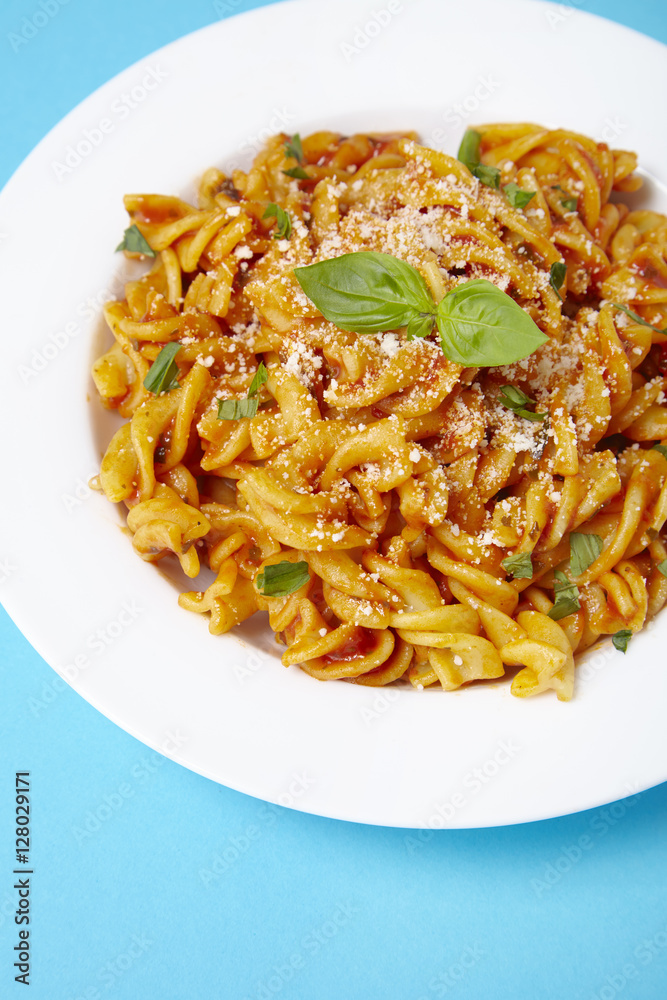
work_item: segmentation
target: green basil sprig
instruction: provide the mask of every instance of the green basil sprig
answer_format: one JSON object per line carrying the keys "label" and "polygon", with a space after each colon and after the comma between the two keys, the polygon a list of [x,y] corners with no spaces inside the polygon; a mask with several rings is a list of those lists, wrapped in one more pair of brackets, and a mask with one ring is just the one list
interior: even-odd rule
{"label": "green basil sprig", "polygon": [[264,363],[260,362],[245,399],[231,399],[219,400],[217,419],[234,420],[254,417],[258,410],[259,401],[256,396],[259,389],[267,380],[268,373]]}
{"label": "green basil sprig", "polygon": [[570,567],[572,574],[576,577],[580,576],[598,557],[601,553],[603,548],[603,541],[601,537],[593,533],[573,532],[570,535]]}
{"label": "green basil sprig", "polygon": [[510,204],[514,208],[521,209],[525,207],[535,195],[535,191],[528,191],[521,188],[513,182],[511,182],[504,186],[503,190]]}
{"label": "green basil sprig", "polygon": [[531,553],[527,552],[509,556],[502,560],[501,564],[508,574],[512,576],[516,579],[530,579],[533,575],[533,570]]}
{"label": "green basil sprig", "polygon": [[142,254],[146,256],[156,257],[156,252],[150,245],[137,226],[133,224],[124,231],[123,239],[116,248],[115,253],[122,250]]}
{"label": "green basil sprig", "polygon": [[553,621],[558,621],[580,609],[579,592],[578,587],[567,578],[563,572],[556,570],[554,574],[555,578],[554,587],[555,603],[548,613],[548,615]]}
{"label": "green basil sprig", "polygon": [[303,164],[303,157],[304,157],[301,139],[299,133],[296,133],[287,139],[284,144],[284,153],[286,158],[294,158],[299,164]]}
{"label": "green basil sprig", "polygon": [[297,166],[295,167],[283,170],[282,173],[292,178],[309,180],[310,178],[309,174],[305,170],[302,166]]}
{"label": "green basil sprig", "polygon": [[304,561],[295,562],[283,561],[278,563],[267,565],[263,571],[257,575],[257,588],[262,595],[268,597],[278,597],[287,596],[301,588],[310,578],[308,563]]}
{"label": "green basil sprig", "polygon": [[497,400],[505,407],[513,411],[518,415],[533,422],[544,421],[548,415],[547,412],[539,413],[534,412],[530,407],[534,407],[537,403],[529,397],[521,390],[517,387],[510,385],[501,386],[501,392]]}
{"label": "green basil sprig", "polygon": [[629,642],[633,635],[632,631],[628,629],[623,629],[616,632],[612,637],[612,642],[614,647],[621,652],[626,653]]}
{"label": "green basil sprig", "polygon": [[568,198],[562,199],[561,198],[560,203],[567,212],[577,212],[578,199],[575,197]]}
{"label": "green basil sprig", "polygon": [[611,303],[612,307],[623,312],[631,318],[636,323],[659,333],[667,334],[667,327],[662,329],[655,326],[650,323],[624,305],[615,303]]}
{"label": "green basil sprig", "polygon": [[467,167],[473,176],[477,178],[484,184],[496,190],[500,189],[500,178],[501,172],[498,168],[485,165],[480,161],[479,152],[481,140],[481,134],[473,129],[467,129],[462,139],[456,158]]}
{"label": "green basil sprig", "polygon": [[567,272],[567,265],[563,262],[555,262],[551,265],[550,272],[550,284],[552,288],[561,299],[560,290],[565,280]]}
{"label": "green basil sprig", "polygon": [[291,218],[288,212],[280,206],[274,203],[270,203],[267,207],[263,215],[263,219],[274,217],[277,224],[273,235],[274,239],[282,240],[291,238],[292,226]]}
{"label": "green basil sprig", "polygon": [[667,558],[656,565],[658,570],[663,576],[667,577]]}
{"label": "green basil sprig", "polygon": [[177,342],[170,342],[162,348],[149,370],[143,382],[144,387],[156,395],[162,392],[168,392],[180,385],[177,380],[178,368],[174,358],[183,345]]}
{"label": "green basil sprig", "polygon": [[509,364],[528,356],[549,339],[529,316],[512,298],[486,279],[474,279],[454,288],[436,305],[422,276],[414,267],[390,255],[373,251],[359,251],[295,269],[295,275],[301,287],[325,318],[344,330],[365,334],[406,328],[408,338],[428,336],[436,323],[444,355],[454,362],[466,366],[495,366]]}

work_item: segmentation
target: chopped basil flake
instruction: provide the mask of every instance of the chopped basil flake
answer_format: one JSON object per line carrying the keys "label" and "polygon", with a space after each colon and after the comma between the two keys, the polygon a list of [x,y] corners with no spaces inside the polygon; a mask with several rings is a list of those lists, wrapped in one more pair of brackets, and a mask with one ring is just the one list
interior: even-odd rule
{"label": "chopped basil flake", "polygon": [[273,235],[274,239],[289,239],[292,231],[292,225],[289,213],[280,206],[274,203],[270,203],[267,207],[263,215],[263,219],[275,217],[277,224]]}
{"label": "chopped basil flake", "polygon": [[284,144],[284,152],[286,158],[294,158],[300,165],[303,161],[303,152],[301,139],[299,133],[295,133],[293,136],[289,137]]}
{"label": "chopped basil flake", "polygon": [[512,576],[516,579],[528,579],[532,578],[533,574],[532,560],[531,553],[528,552],[524,553],[519,553],[505,558],[501,564],[508,574]]}
{"label": "chopped basil flake", "polygon": [[498,400],[503,406],[517,413],[517,415],[534,422],[545,420],[548,415],[547,412],[537,413],[528,408],[533,407],[537,404],[521,390],[514,386],[506,385],[502,387]]}
{"label": "chopped basil flake", "polygon": [[579,594],[578,587],[570,581],[563,572],[557,570],[554,574],[555,578],[554,587],[555,602],[548,615],[553,621],[558,621],[580,609]]}
{"label": "chopped basil flake", "polygon": [[481,140],[481,134],[473,129],[467,129],[461,142],[457,156],[458,160],[464,164],[474,176],[487,186],[499,190],[500,186],[500,170],[495,167],[486,165],[481,162],[479,156],[479,151]]}
{"label": "chopped basil flake", "polygon": [[567,212],[577,212],[578,199],[575,197],[571,198],[561,199],[561,204]]}
{"label": "chopped basil flake", "polygon": [[512,181],[502,189],[507,197],[510,204],[513,208],[522,209],[530,202],[535,195],[535,192],[526,190],[521,188]]}
{"label": "chopped basil flake", "polygon": [[659,452],[663,457],[667,458],[667,446],[662,444],[654,444],[650,450],[655,450]]}
{"label": "chopped basil flake", "polygon": [[170,391],[178,386],[177,376],[179,370],[174,358],[183,345],[177,342],[171,342],[162,348],[145,377],[143,384],[146,389],[155,394]]}
{"label": "chopped basil flake", "polygon": [[258,409],[258,400],[255,398],[246,398],[241,400],[233,399],[218,400],[218,419],[235,420],[254,417]]}
{"label": "chopped basil flake", "polygon": [[631,318],[636,323],[660,333],[667,333],[667,327],[663,329],[656,327],[631,310],[627,307],[623,305],[615,303],[611,303],[612,307],[623,312]]}
{"label": "chopped basil flake", "polygon": [[667,577],[667,558],[661,562],[657,564],[657,569],[663,576]]}
{"label": "chopped basil flake", "polygon": [[570,535],[570,568],[573,576],[578,577],[598,558],[603,548],[603,539],[596,534],[573,532]]}
{"label": "chopped basil flake", "polygon": [[247,396],[251,398],[255,396],[262,385],[265,384],[268,378],[268,372],[263,362],[260,362],[254,377],[249,388]]}
{"label": "chopped basil flake", "polygon": [[300,166],[295,166],[297,167],[287,169],[282,171],[282,173],[292,178],[309,180],[310,178],[309,174]]}
{"label": "chopped basil flake", "polygon": [[258,574],[256,582],[258,591],[265,597],[279,597],[286,596],[300,589],[310,578],[308,563],[304,561],[295,562],[284,561],[265,566],[264,570]]}
{"label": "chopped basil flake", "polygon": [[116,247],[116,252],[123,250],[134,253],[138,253],[152,257],[156,257],[156,252],[150,245],[137,226],[134,224],[124,231],[123,241]]}
{"label": "chopped basil flake", "polygon": [[626,653],[629,642],[633,635],[632,631],[628,629],[621,629],[612,636],[612,642],[615,648],[621,652]]}
{"label": "chopped basil flake", "polygon": [[552,288],[561,299],[560,290],[565,280],[567,272],[567,265],[563,262],[556,262],[551,265],[550,272],[550,284]]}

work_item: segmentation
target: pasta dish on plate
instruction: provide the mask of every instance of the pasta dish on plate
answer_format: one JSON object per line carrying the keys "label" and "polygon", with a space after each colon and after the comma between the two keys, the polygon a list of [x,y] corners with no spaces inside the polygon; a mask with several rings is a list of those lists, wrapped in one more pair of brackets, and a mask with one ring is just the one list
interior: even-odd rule
{"label": "pasta dish on plate", "polygon": [[260,609],[285,650],[281,660],[321,680],[343,679],[375,687],[406,679],[418,690],[436,684],[447,690],[512,674],[511,693],[523,697],[551,690],[564,702],[573,696],[576,654],[609,635],[619,654],[667,600],[667,550],[663,533],[667,512],[667,217],[629,204],[640,185],[635,156],[579,134],[527,124],[493,124],[468,129],[456,158],[425,147],[414,133],[276,135],[245,172],[206,171],[198,186],[197,204],[155,193],[125,196],[130,223],[119,249],[152,265],[104,310],[114,343],[94,364],[93,378],[102,403],[126,419],[109,444],[94,485],[115,503],[125,503],[135,551],[145,560],[176,559],[188,580],[179,605],[205,618],[212,634],[226,633]]}

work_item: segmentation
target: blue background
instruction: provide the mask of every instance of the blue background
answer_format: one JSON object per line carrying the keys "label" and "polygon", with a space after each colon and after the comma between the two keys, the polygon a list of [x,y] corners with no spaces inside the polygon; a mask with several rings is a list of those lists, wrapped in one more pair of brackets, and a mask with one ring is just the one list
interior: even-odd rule
{"label": "blue background", "polygon": [[[666,784],[608,808],[524,826],[476,831],[412,832],[329,821],[265,804],[206,780],[151,752],[99,714],[59,680],[0,611],[0,729],[3,749],[0,777],[0,996],[24,996],[24,986],[13,981],[14,911],[12,822],[14,771],[31,770],[33,804],[32,997],[38,1000],[189,1000],[193,998],[350,998],[536,998],[662,1000],[667,994],[667,853],[665,849]],[[44,134],[72,107],[120,70],[167,42],[217,19],[224,9],[247,10],[262,3],[200,0],[42,0],[55,15],[16,51],[11,39],[40,8],[38,0],[3,0],[0,10],[1,186]],[[667,41],[667,13],[655,2],[603,0],[575,4]],[[656,127],[665,132],[664,95],[656,95]]]}

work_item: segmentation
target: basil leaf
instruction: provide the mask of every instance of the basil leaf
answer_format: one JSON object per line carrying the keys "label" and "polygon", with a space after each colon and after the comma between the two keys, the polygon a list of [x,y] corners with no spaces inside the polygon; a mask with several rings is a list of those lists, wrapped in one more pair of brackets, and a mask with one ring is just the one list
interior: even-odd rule
{"label": "basil leaf", "polygon": [[178,386],[177,376],[179,370],[174,358],[183,345],[177,342],[170,342],[162,348],[148,372],[143,383],[144,387],[156,395],[162,392],[170,391]]}
{"label": "basil leaf", "polygon": [[659,452],[663,457],[667,458],[667,446],[660,444],[656,444],[652,446],[651,450],[655,450]]}
{"label": "basil leaf", "polygon": [[310,578],[308,563],[304,561],[296,562],[282,561],[282,562],[266,566],[264,570],[257,575],[257,588],[262,595],[268,597],[279,597],[286,596],[300,589]]}
{"label": "basil leaf", "polygon": [[473,129],[467,129],[462,139],[457,155],[458,160],[467,166],[470,164],[475,164],[479,162],[479,152],[481,141],[481,134]]}
{"label": "basil leaf", "polygon": [[296,167],[288,169],[282,171],[282,173],[292,178],[299,179],[304,179],[309,180],[310,178],[309,174],[300,166],[296,166]]}
{"label": "basil leaf", "polygon": [[632,631],[628,629],[621,629],[612,636],[612,642],[614,647],[621,652],[626,653],[629,642],[633,635]]}
{"label": "basil leaf", "polygon": [[284,153],[286,158],[295,158],[300,165],[303,161],[303,153],[302,144],[299,133],[296,133],[284,143]]}
{"label": "basil leaf", "polygon": [[426,337],[432,332],[435,320],[435,316],[430,313],[426,314],[420,313],[414,315],[408,322],[406,330],[407,339],[411,340],[417,337]]}
{"label": "basil leaf", "polygon": [[579,591],[577,586],[569,581],[565,574],[560,571],[555,571],[555,581],[554,585],[555,603],[547,615],[556,622],[580,609],[579,595]]}
{"label": "basil leaf", "polygon": [[527,314],[512,298],[486,279],[474,279],[453,289],[441,301],[437,308],[436,318],[443,351],[449,359],[464,366],[493,366],[510,364],[531,354],[541,345],[547,342],[548,338]]}
{"label": "basil leaf", "polygon": [[258,402],[257,398],[247,398],[239,400],[233,399],[218,400],[218,419],[235,420],[254,417],[258,409]]}
{"label": "basil leaf", "polygon": [[563,262],[556,262],[551,265],[550,272],[550,285],[562,301],[562,297],[559,291],[565,280],[567,272],[567,265]]}
{"label": "basil leaf", "polygon": [[116,248],[115,253],[122,250],[130,252],[137,253],[152,257],[156,257],[156,252],[151,246],[135,224],[124,230],[123,240]]}
{"label": "basil leaf", "polygon": [[268,372],[263,362],[260,362],[254,377],[249,388],[247,395],[249,399],[255,396],[262,385],[265,384],[268,378]]}
{"label": "basil leaf", "polygon": [[570,536],[570,569],[573,576],[578,577],[597,559],[603,549],[603,541],[601,537],[595,534],[572,532]]}
{"label": "basil leaf", "polygon": [[640,325],[641,325],[660,333],[667,333],[667,327],[663,329],[654,326],[640,316],[639,315],[623,305],[611,303],[612,307],[621,311],[627,315]]}
{"label": "basil leaf", "polygon": [[512,181],[502,189],[507,197],[510,204],[513,208],[519,209],[523,209],[531,200],[535,196],[535,192],[526,190],[521,188]]}
{"label": "basil leaf", "polygon": [[561,199],[560,204],[569,212],[577,212],[578,199],[575,197],[571,198]]}
{"label": "basil leaf", "polygon": [[513,555],[502,560],[501,564],[508,574],[512,576],[516,579],[530,579],[533,575],[533,571],[531,553],[527,552]]}
{"label": "basil leaf", "polygon": [[292,231],[292,225],[289,213],[280,206],[274,203],[270,203],[267,207],[263,215],[263,219],[275,217],[277,224],[273,236],[274,239],[289,239]]}
{"label": "basil leaf", "polygon": [[359,251],[295,269],[294,273],[302,289],[326,319],[336,324],[340,329],[362,333],[373,333],[405,327],[420,314],[434,314],[435,306],[429,290],[419,271],[410,265],[390,255],[372,251]]}
{"label": "basil leaf", "polygon": [[667,558],[661,562],[657,564],[657,569],[663,576],[667,577]]}
{"label": "basil leaf", "polygon": [[481,134],[473,129],[467,129],[461,142],[457,156],[458,160],[464,164],[474,176],[487,186],[498,190],[500,186],[500,169],[486,165],[480,162],[479,153]]}
{"label": "basil leaf", "polygon": [[485,185],[490,187],[496,190],[500,190],[500,179],[501,171],[495,167],[486,165],[480,162],[469,167],[471,173]]}
{"label": "basil leaf", "polygon": [[501,388],[501,392],[497,401],[507,408],[515,412],[520,416],[531,421],[544,421],[548,415],[547,412],[537,413],[529,409],[528,406],[535,406],[536,402],[529,397],[521,390],[514,386],[506,385]]}

